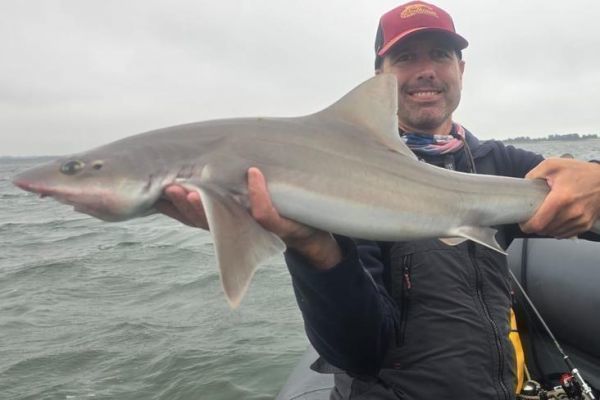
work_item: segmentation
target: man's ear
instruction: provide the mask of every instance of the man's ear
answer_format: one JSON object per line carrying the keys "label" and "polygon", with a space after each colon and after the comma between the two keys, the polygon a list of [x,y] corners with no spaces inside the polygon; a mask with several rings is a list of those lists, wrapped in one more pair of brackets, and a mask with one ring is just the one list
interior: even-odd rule
{"label": "man's ear", "polygon": [[463,60],[459,60],[460,81],[460,87],[461,91],[463,87],[463,76],[465,67],[465,63]]}

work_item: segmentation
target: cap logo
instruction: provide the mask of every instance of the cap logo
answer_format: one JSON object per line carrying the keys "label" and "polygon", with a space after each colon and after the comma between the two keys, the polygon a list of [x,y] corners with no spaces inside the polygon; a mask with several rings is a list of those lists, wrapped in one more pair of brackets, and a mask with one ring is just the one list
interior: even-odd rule
{"label": "cap logo", "polygon": [[425,15],[432,16],[438,18],[437,13],[429,6],[425,4],[414,4],[410,5],[407,5],[402,11],[400,15],[401,18],[408,18],[412,17],[416,15]]}

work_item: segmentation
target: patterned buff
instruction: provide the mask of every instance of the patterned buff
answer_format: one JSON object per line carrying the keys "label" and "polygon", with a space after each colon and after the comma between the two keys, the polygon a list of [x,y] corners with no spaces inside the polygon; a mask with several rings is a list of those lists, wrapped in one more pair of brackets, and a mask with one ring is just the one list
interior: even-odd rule
{"label": "patterned buff", "polygon": [[415,154],[434,155],[453,153],[459,150],[464,146],[465,134],[465,130],[461,125],[454,123],[451,133],[448,135],[429,135],[406,132],[402,133],[402,137],[407,145]]}

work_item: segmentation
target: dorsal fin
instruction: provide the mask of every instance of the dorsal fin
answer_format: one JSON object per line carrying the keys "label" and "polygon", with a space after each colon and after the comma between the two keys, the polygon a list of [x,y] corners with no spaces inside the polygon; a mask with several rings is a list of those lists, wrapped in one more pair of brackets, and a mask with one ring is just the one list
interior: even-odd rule
{"label": "dorsal fin", "polygon": [[356,87],[332,105],[318,113],[332,115],[365,127],[374,136],[382,143],[402,154],[415,158],[414,154],[399,137],[397,111],[398,106],[397,93],[397,81],[395,76],[391,74],[378,74]]}

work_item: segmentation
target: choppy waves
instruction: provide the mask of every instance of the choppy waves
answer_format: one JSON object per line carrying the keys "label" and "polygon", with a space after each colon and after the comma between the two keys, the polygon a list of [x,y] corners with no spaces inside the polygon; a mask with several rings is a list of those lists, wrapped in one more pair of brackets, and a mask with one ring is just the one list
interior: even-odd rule
{"label": "choppy waves", "polygon": [[306,344],[300,318],[290,286],[287,271],[281,260],[257,273],[245,302],[238,310],[231,311],[224,298],[214,260],[214,251],[209,235],[158,216],[120,223],[105,223],[74,212],[69,207],[19,191],[11,186],[8,176],[32,163],[6,164],[0,163],[0,282],[0,396],[4,399],[272,399]]}
{"label": "choppy waves", "polygon": [[[69,207],[19,191],[10,184],[10,175],[33,164],[35,160],[8,160],[0,160],[0,395],[4,399],[157,399],[264,400],[273,398],[306,345],[301,319],[292,292],[289,275],[281,260],[259,270],[241,307],[234,311],[229,310],[221,290],[211,238],[203,231],[184,227],[163,217],[155,216],[122,223],[105,223],[73,212]],[[600,141],[570,143],[567,151],[582,159],[600,158]],[[534,143],[526,146],[549,155],[561,155],[563,143]]]}

